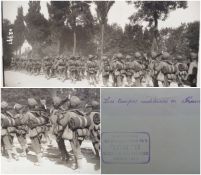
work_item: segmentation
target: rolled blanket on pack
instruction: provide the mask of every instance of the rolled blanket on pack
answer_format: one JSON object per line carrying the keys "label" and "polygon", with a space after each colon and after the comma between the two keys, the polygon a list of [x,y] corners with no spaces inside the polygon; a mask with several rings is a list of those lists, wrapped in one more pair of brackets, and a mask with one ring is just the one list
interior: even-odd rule
{"label": "rolled blanket on pack", "polygon": [[18,126],[17,129],[19,130],[23,130],[27,132],[29,129],[30,128],[26,125],[20,125],[22,126]]}
{"label": "rolled blanket on pack", "polygon": [[86,128],[82,129],[78,129],[76,130],[79,137],[82,137],[89,136],[89,130]]}
{"label": "rolled blanket on pack", "polygon": [[3,128],[6,127],[13,126],[17,126],[21,125],[21,122],[19,118],[13,119],[15,118],[3,117],[1,119],[1,125]]}
{"label": "rolled blanket on pack", "polygon": [[166,65],[165,63],[161,71],[163,72],[161,73],[167,74],[171,74],[176,73],[177,69],[178,68],[174,65],[171,65],[167,63]]}
{"label": "rolled blanket on pack", "polygon": [[69,123],[69,127],[73,130],[77,129],[81,129],[89,127],[91,124],[91,119],[89,117],[85,116],[80,116],[76,114],[77,115],[72,116],[70,119]]}
{"label": "rolled blanket on pack", "polygon": [[34,117],[30,119],[30,125],[34,126],[33,127],[42,125],[47,123],[46,119],[42,117]]}

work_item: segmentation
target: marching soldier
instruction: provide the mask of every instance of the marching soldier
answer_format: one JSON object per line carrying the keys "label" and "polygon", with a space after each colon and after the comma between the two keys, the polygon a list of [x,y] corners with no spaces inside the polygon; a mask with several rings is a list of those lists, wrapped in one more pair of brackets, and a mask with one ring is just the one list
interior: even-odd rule
{"label": "marching soldier", "polygon": [[26,114],[26,116],[28,120],[28,125],[30,129],[29,130],[29,136],[31,140],[31,146],[33,150],[36,154],[37,160],[38,162],[35,163],[35,165],[39,165],[41,161],[42,156],[41,149],[40,140],[41,142],[39,135],[38,131],[37,133],[36,125],[29,120],[31,118],[35,118],[37,114],[38,115],[37,111],[38,113],[37,107],[38,103],[37,102],[34,98],[29,98],[28,101],[28,108],[29,108]]}
{"label": "marching soldier", "polygon": [[77,69],[77,80],[79,80],[79,81],[83,79],[84,77],[84,62],[82,62],[82,60],[80,56],[75,57],[78,59],[76,59],[76,63],[77,67],[76,65]]}
{"label": "marching soldier", "polygon": [[[58,71],[58,74],[59,78],[58,76],[59,79],[63,77],[61,76],[64,76],[65,71],[66,67],[66,64],[63,56],[60,56],[58,59],[58,60],[55,66]],[[63,78],[63,82],[65,79],[66,78]]]}
{"label": "marching soldier", "polygon": [[[26,136],[28,133],[29,128],[28,127],[25,123],[24,125],[17,126],[16,129],[17,129],[16,134],[18,141],[20,144],[23,151],[21,154],[21,156],[24,156],[22,157],[26,156],[26,152],[29,150],[27,150],[28,148],[26,138]],[[14,117],[15,118],[21,118],[23,114],[23,109],[24,107],[20,104],[16,103],[14,106],[15,113],[16,113]]]}
{"label": "marching soldier", "polygon": [[133,71],[132,62],[133,60],[131,56],[129,55],[126,56],[125,68],[125,72],[128,84],[128,86],[132,86],[132,81]]}
{"label": "marching soldier", "polygon": [[[2,122],[1,124],[1,128],[2,126],[1,133],[1,141],[4,151],[6,151],[8,155],[8,160],[11,161],[13,155],[14,157],[14,159],[16,160],[20,159],[18,157],[17,151],[14,149],[13,144],[13,139],[15,134],[11,131],[11,130],[15,131],[13,127],[4,126]],[[12,114],[7,110],[9,110],[8,103],[4,101],[2,101],[1,104],[1,117],[4,118],[13,118]]]}
{"label": "marching soldier", "polygon": [[97,84],[97,80],[96,76],[98,71],[98,64],[96,60],[95,61],[95,56],[91,55],[89,55],[86,68],[87,70],[87,71],[89,78],[89,82],[91,85],[95,85]]}
{"label": "marching soldier", "polygon": [[44,69],[43,67],[45,74],[46,78],[49,79],[50,78],[52,73],[51,69],[52,67],[52,62],[51,57],[48,57],[48,56],[44,58]]}
{"label": "marching soldier", "polygon": [[85,107],[86,115],[90,117],[92,122],[92,123],[89,129],[90,131],[90,137],[92,141],[92,143],[94,147],[95,152],[97,157],[99,158],[100,154],[99,156],[100,148],[100,118],[99,103],[96,101],[94,100],[90,103],[85,105]]}
{"label": "marching soldier", "polygon": [[102,74],[103,85],[106,86],[108,86],[108,83],[111,70],[110,64],[109,60],[107,56],[103,56],[102,59],[103,61]]}
{"label": "marching soldier", "polygon": [[71,56],[69,62],[69,67],[70,77],[72,81],[72,83],[74,83],[77,77],[77,74],[76,76],[77,72],[76,63],[75,64],[76,60],[75,56]]}
{"label": "marching soldier", "polygon": [[123,55],[120,53],[119,53],[113,58],[112,62],[113,76],[114,86],[118,87],[122,86],[123,74],[125,72],[124,68]]}
{"label": "marching soldier", "polygon": [[191,52],[190,55],[191,63],[190,61],[188,72],[187,78],[187,82],[189,82],[188,84],[192,87],[196,87],[197,81],[197,77],[198,61],[198,57],[197,53],[193,52]]}

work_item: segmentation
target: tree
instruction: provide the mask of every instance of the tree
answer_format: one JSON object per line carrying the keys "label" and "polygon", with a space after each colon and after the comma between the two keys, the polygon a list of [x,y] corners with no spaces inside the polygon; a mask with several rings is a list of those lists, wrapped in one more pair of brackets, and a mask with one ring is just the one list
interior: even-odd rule
{"label": "tree", "polygon": [[97,16],[99,23],[101,27],[101,58],[103,54],[104,42],[104,33],[105,25],[107,24],[108,18],[107,19],[108,13],[110,9],[114,3],[114,1],[94,1],[95,5],[96,3],[96,8]]}
{"label": "tree", "polygon": [[133,54],[138,51],[143,51],[144,49],[144,45],[143,38],[144,40],[143,26],[142,26],[138,24],[133,25],[131,24],[126,24],[124,30],[123,37],[121,45],[121,52],[127,54]]}
{"label": "tree", "polygon": [[8,42],[9,31],[12,30],[13,27],[9,20],[5,19],[3,19],[2,27],[2,31],[3,47],[3,61],[4,67],[6,67],[10,65],[12,56],[12,40],[11,43],[9,40]]}
{"label": "tree", "polygon": [[188,41],[188,45],[190,49],[196,52],[200,51],[199,50],[199,35],[200,31],[199,33],[200,27],[199,29],[200,24],[201,23],[197,21],[192,23],[187,24],[187,28],[186,30],[185,37],[186,37]]}
{"label": "tree", "polygon": [[68,6],[66,16],[67,14],[67,25],[72,29],[73,33],[73,54],[74,56],[76,52],[77,38],[77,27],[80,26],[91,26],[92,28],[93,21],[93,17],[90,10],[90,3],[86,1],[68,1]]}
{"label": "tree", "polygon": [[66,30],[64,29],[68,26],[65,26],[66,16],[66,15],[68,8],[69,3],[66,1],[52,1],[49,3],[47,3],[47,5],[49,16],[50,27],[51,31],[52,39],[57,41],[58,45],[58,52],[60,55],[63,51],[64,44],[63,44],[65,32]]}
{"label": "tree", "polygon": [[14,31],[14,37],[13,42],[14,48],[16,51],[19,50],[19,54],[21,55],[21,47],[25,39],[25,27],[24,23],[23,8],[21,7],[18,8],[18,13],[16,17],[16,20],[14,22],[13,33]]}
{"label": "tree", "polygon": [[26,26],[27,28],[26,33],[26,37],[28,41],[32,46],[35,53],[41,55],[39,56],[43,56],[42,49],[45,43],[50,31],[49,30],[49,26],[48,22],[40,12],[41,8],[40,5],[40,1],[29,1],[29,7],[27,15],[25,17]]}
{"label": "tree", "polygon": [[144,21],[149,22],[149,26],[152,27],[154,27],[154,39],[157,45],[158,45],[158,20],[166,20],[167,17],[170,12],[179,8],[183,8],[183,9],[187,8],[187,1],[132,1],[134,2],[129,2],[130,4],[134,4],[134,6],[138,9],[137,13],[133,14],[130,18],[130,20],[134,23],[140,21]]}

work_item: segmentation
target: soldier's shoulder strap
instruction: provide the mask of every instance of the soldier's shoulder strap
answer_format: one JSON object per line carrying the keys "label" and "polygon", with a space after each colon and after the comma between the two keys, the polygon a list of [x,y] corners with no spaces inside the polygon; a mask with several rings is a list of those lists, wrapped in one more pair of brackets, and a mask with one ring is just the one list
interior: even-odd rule
{"label": "soldier's shoulder strap", "polygon": [[28,112],[32,113],[31,114],[37,117],[40,117],[40,112],[35,110],[32,110]]}
{"label": "soldier's shoulder strap", "polygon": [[79,115],[84,116],[85,114],[81,111],[77,109],[70,109],[69,112],[73,112]]}
{"label": "soldier's shoulder strap", "polygon": [[13,114],[9,111],[7,111],[6,114],[8,117],[14,118]]}

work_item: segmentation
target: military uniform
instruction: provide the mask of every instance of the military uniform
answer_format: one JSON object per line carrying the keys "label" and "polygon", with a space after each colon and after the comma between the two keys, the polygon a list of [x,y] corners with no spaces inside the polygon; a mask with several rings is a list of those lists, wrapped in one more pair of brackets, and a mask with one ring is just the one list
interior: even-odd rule
{"label": "military uniform", "polygon": [[187,77],[186,75],[187,82],[188,81],[190,86],[195,87],[197,86],[197,75],[198,63],[197,59],[198,61],[198,57],[197,53],[191,52],[190,55],[191,61],[189,65]]}
{"label": "military uniform", "polygon": [[90,137],[92,141],[93,146],[97,157],[101,156],[99,155],[100,149],[100,118],[99,103],[97,101],[93,100],[93,101],[85,106],[86,114],[86,115],[90,117],[91,121],[91,126],[89,128],[90,133]]}
{"label": "military uniform", "polygon": [[[20,144],[23,151],[21,155],[24,156],[26,155],[27,147],[28,149],[26,138],[26,136],[28,133],[29,128],[28,127],[26,124],[22,124],[24,125],[17,126],[16,129],[17,129],[16,134],[18,141]],[[23,114],[22,112],[23,106],[19,104],[15,104],[14,107],[16,113],[15,114],[14,118],[21,118]]]}
{"label": "military uniform", "polygon": [[98,63],[95,59],[95,56],[91,55],[89,55],[89,61],[88,59],[86,67],[89,78],[89,80],[90,84],[94,85],[97,84],[97,80],[96,76],[98,71]]}
{"label": "military uniform", "polygon": [[119,87],[122,86],[123,75],[125,72],[124,68],[123,55],[120,53],[116,55],[112,61],[111,65],[112,65],[113,74],[113,78],[114,84],[113,86]]}
{"label": "military uniform", "polygon": [[[15,133],[15,128],[13,127],[7,126],[1,125],[2,129],[1,130],[1,141],[3,148],[8,154],[9,160],[13,159],[12,158],[12,154],[14,154],[14,158],[17,160],[18,160],[18,156],[16,151],[13,147],[13,140]],[[8,118],[13,118],[12,114],[8,111],[8,103],[4,101],[2,102],[1,103],[1,117],[4,117],[10,119]]]}
{"label": "military uniform", "polygon": [[109,61],[108,57],[105,56],[102,58],[103,62],[102,74],[103,84],[104,86],[108,86],[109,77],[111,72],[110,62]]}
{"label": "military uniform", "polygon": [[69,63],[69,67],[70,77],[73,83],[77,78],[77,77],[78,71],[77,73],[78,69],[77,71],[77,65],[75,56],[71,56]]}
{"label": "military uniform", "polygon": [[132,80],[133,72],[132,61],[133,61],[131,56],[129,55],[127,55],[126,58],[124,69],[125,69],[125,73],[127,80],[128,86],[132,86]]}
{"label": "military uniform", "polygon": [[[40,163],[42,155],[41,150],[41,135],[40,135],[42,127],[45,123],[45,119],[41,117],[39,110],[37,110],[37,108],[38,104],[36,100],[32,98],[31,98],[29,99],[28,100],[28,105],[29,109],[27,113],[26,112],[26,117],[28,120],[28,125],[30,129],[29,130],[29,136],[31,140],[31,146],[33,150],[36,154],[38,162],[36,164]],[[36,123],[32,121],[34,120],[39,122],[40,123]]]}
{"label": "military uniform", "polygon": [[43,69],[45,73],[46,78],[50,78],[51,76],[51,70],[52,66],[51,57],[48,57],[48,56],[44,58],[44,68]]}
{"label": "military uniform", "polygon": [[66,66],[66,64],[63,56],[60,56],[56,64],[56,66],[55,66],[58,71],[59,76],[58,74],[59,78],[59,80],[61,76],[62,78],[62,74],[64,77]]}

